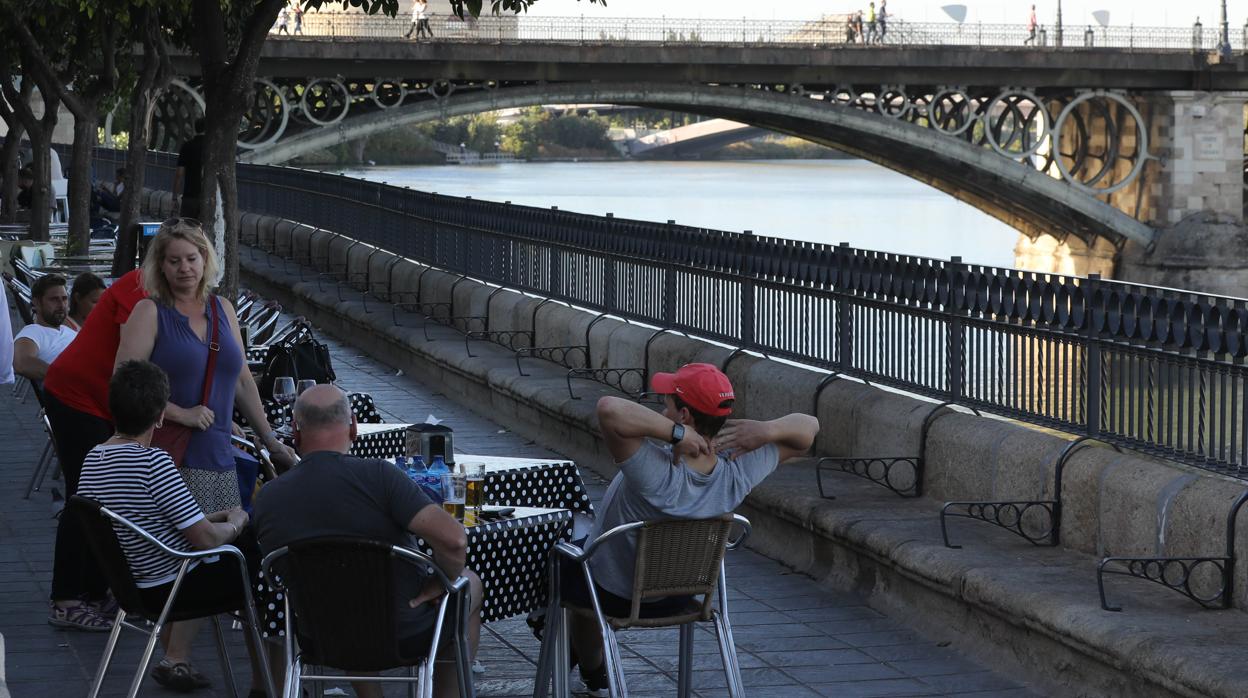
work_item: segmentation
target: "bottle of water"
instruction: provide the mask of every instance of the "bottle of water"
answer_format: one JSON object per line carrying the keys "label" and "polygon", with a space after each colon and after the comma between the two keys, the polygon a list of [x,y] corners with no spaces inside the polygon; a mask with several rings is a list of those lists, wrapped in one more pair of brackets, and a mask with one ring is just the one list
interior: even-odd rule
{"label": "bottle of water", "polygon": [[428,476],[430,480],[431,486],[436,487],[439,495],[435,501],[439,503],[443,502],[446,498],[446,494],[443,490],[443,476],[450,473],[449,469],[442,455],[435,455],[431,464],[428,470]]}
{"label": "bottle of water", "polygon": [[401,471],[408,472],[408,464],[406,456],[402,455],[398,455],[395,459],[395,464]]}

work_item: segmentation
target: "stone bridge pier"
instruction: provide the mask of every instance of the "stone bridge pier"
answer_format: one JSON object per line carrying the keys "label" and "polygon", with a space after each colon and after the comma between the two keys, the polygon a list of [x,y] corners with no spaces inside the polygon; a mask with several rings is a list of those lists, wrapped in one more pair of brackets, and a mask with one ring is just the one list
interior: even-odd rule
{"label": "stone bridge pier", "polygon": [[[1151,247],[1127,240],[1119,248],[1103,237],[1090,244],[1074,236],[1061,240],[1049,235],[1021,235],[1015,249],[1017,265],[1026,269],[1071,274],[1099,273],[1108,278],[1243,297],[1248,297],[1248,236],[1244,215],[1245,92],[1166,91],[1137,94],[1131,100],[1148,125],[1148,158],[1140,174],[1130,184],[1103,198],[1114,207],[1154,228],[1158,234]],[[1085,103],[1083,124],[1092,126],[1085,135],[1092,152],[1103,152],[1111,141],[1106,130],[1118,128],[1119,159],[1107,179],[1122,178],[1137,158],[1138,140],[1121,118],[1107,119],[1091,112]],[[1063,137],[1076,125],[1069,119],[1063,127]]]}

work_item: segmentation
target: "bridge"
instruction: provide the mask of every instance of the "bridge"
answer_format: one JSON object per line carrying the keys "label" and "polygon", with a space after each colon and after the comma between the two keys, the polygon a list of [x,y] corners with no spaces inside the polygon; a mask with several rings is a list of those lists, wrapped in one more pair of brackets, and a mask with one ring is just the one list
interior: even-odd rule
{"label": "bridge", "polygon": [[[592,20],[547,18],[481,18],[474,27],[439,33],[436,41],[403,40],[404,20],[345,15],[304,20],[307,36],[269,40],[260,61],[256,104],[238,141],[246,163],[279,163],[318,149],[402,125],[475,113],[553,103],[630,105],[695,113],[801,137],[868,159],[936,187],[1010,224],[1032,240],[1048,234],[1084,254],[1084,268],[1172,286],[1173,260],[1193,258],[1176,229],[1199,217],[1201,224],[1238,226],[1243,223],[1243,110],[1248,84],[1248,63],[1242,53],[1216,53],[1217,33],[1186,29],[1107,28],[1078,43],[1024,48],[1022,26],[890,25],[887,46],[849,44],[837,20],[750,23],[688,20]],[[184,77],[157,108],[170,148],[197,101],[194,62],[182,56],[174,65]],[[1201,244],[1215,262],[1228,257],[1221,248]],[[1199,258],[1189,268],[1208,268]],[[1240,50],[1242,35],[1230,40]]]}
{"label": "bridge", "polygon": [[641,136],[627,143],[628,152],[632,157],[645,158],[676,158],[689,156],[758,137],[767,133],[763,129],[724,119],[711,119]]}

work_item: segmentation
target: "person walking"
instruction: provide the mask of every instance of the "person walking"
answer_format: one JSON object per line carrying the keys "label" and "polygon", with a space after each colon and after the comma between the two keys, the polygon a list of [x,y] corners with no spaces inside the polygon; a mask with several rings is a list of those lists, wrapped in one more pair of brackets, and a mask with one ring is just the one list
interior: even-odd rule
{"label": "person walking", "polygon": [[875,3],[870,1],[867,13],[867,34],[865,43],[870,44],[878,42],[879,38],[877,28],[877,20]]}
{"label": "person walking", "polygon": [[284,6],[279,12],[277,34],[285,34],[289,35],[288,25],[289,19],[289,8]]}
{"label": "person walking", "polygon": [[878,39],[878,43],[883,43],[885,39],[887,28],[887,0],[881,0],[878,12],[877,22],[879,30]]}
{"label": "person walking", "polygon": [[294,17],[294,35],[303,35],[302,27],[303,11],[299,4],[295,4],[293,9]]}
{"label": "person walking", "polygon": [[1029,34],[1023,45],[1035,44],[1037,36],[1038,22],[1036,12],[1036,7],[1033,3],[1031,6],[1027,27]]}
{"label": "person walking", "polygon": [[412,13],[412,21],[405,38],[410,38],[413,31],[415,31],[417,39],[423,36],[433,37],[428,18],[427,2],[424,0],[415,0],[413,4]]}
{"label": "person walking", "polygon": [[200,216],[200,200],[202,195],[203,155],[206,125],[205,117],[199,117],[194,122],[195,135],[181,146],[177,160],[172,191],[174,208],[183,216]]}

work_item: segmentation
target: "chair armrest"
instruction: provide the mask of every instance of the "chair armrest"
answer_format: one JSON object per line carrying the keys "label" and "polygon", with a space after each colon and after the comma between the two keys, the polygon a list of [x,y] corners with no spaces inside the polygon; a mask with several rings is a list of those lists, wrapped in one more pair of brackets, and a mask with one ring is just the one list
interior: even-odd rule
{"label": "chair armrest", "polygon": [[165,554],[178,559],[200,559],[220,555],[230,555],[236,557],[245,568],[245,558],[236,546],[227,544],[203,550],[189,552],[179,551],[168,546],[141,528],[124,519],[105,507],[101,507],[100,512],[105,516],[115,522],[120,524],[138,535],[147,543],[155,547]]}

